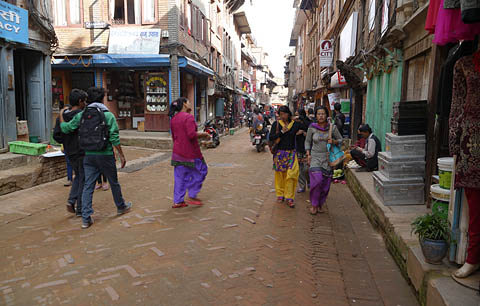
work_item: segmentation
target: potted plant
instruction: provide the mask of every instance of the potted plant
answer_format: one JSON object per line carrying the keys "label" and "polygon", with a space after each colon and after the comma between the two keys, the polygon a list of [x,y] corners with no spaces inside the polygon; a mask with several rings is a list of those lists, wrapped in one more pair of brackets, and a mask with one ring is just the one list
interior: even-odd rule
{"label": "potted plant", "polygon": [[431,213],[417,217],[412,223],[412,232],[418,235],[421,248],[427,263],[434,264],[442,264],[442,261],[446,254],[448,249],[448,245],[451,239],[451,234],[448,220],[444,218],[438,213]]}

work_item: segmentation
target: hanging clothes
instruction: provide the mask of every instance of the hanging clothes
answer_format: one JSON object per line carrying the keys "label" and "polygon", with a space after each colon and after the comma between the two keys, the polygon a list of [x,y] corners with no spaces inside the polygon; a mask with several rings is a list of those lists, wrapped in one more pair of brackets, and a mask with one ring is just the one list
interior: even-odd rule
{"label": "hanging clothes", "polygon": [[464,23],[468,24],[480,22],[480,0],[445,0],[443,7],[446,9],[461,9],[461,18]]}
{"label": "hanging clothes", "polygon": [[450,49],[449,54],[444,64],[442,65],[440,77],[440,82],[443,86],[439,86],[439,92],[437,102],[437,114],[442,118],[448,118],[450,111],[451,104],[452,100],[453,80],[454,76],[454,67],[457,61],[461,58],[465,56],[473,54],[477,48],[477,41],[465,41]]}
{"label": "hanging clothes", "polygon": [[426,22],[425,26],[425,30],[427,30],[430,34],[434,34],[435,32],[435,28],[437,21],[438,12],[440,7],[441,1],[442,0],[430,0],[430,1],[428,9]]}
{"label": "hanging clothes", "polygon": [[480,23],[466,24],[462,22],[460,9],[445,9],[443,5],[445,0],[441,0],[441,4],[438,13],[435,28],[435,37],[433,41],[436,44],[440,45],[444,45],[448,43],[456,43],[462,40],[474,40],[476,35],[480,34]]}
{"label": "hanging clothes", "polygon": [[451,155],[457,155],[455,185],[456,188],[469,188],[478,189],[480,185],[480,89],[480,51],[475,54],[461,58],[456,64],[454,70],[454,75],[453,96],[449,122],[449,146]]}

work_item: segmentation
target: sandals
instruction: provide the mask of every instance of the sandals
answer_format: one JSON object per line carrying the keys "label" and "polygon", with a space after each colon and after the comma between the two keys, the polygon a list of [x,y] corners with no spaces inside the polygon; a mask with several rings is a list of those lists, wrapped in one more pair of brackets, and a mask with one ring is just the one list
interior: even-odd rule
{"label": "sandals", "polygon": [[287,200],[287,205],[291,208],[295,208],[295,205],[293,200]]}
{"label": "sandals", "polygon": [[181,203],[174,203],[176,204],[172,205],[172,208],[181,208],[189,206],[184,202]]}
{"label": "sandals", "polygon": [[312,206],[310,210],[310,214],[312,215],[316,215],[318,212],[318,208],[317,208],[313,206]]}
{"label": "sandals", "polygon": [[285,200],[284,197],[277,197],[277,203],[281,203]]}
{"label": "sandals", "polygon": [[187,199],[187,203],[190,205],[202,206],[203,205],[202,201],[198,199],[194,199],[190,198],[188,201]]}

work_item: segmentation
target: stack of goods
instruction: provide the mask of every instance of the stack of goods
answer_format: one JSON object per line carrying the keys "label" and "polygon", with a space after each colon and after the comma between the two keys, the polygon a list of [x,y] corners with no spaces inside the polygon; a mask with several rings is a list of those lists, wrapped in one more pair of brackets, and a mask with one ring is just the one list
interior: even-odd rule
{"label": "stack of goods", "polygon": [[392,133],[396,134],[400,136],[409,135],[415,135],[426,134],[427,124],[427,101],[418,101],[412,102],[400,102],[394,103],[393,108],[393,114],[391,124]]}
{"label": "stack of goods", "polygon": [[426,135],[420,135],[400,136],[390,133],[386,133],[386,152],[380,152],[378,157],[379,171],[375,171],[373,175],[375,190],[382,200],[385,205],[411,205],[424,204],[424,181],[425,173]]}
{"label": "stack of goods", "polygon": [[439,184],[435,184],[431,186],[430,191],[432,199],[432,211],[439,213],[443,218],[447,219],[450,199],[450,191],[454,160],[452,157],[447,157],[443,158],[439,158],[437,162],[438,162],[439,177]]}

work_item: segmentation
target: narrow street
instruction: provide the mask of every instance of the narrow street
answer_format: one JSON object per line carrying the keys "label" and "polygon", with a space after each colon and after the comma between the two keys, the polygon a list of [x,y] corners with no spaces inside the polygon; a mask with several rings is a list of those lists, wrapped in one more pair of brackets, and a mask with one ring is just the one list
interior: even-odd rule
{"label": "narrow street", "polygon": [[327,202],[328,214],[311,216],[308,211],[308,193],[298,196],[295,209],[276,203],[270,152],[258,153],[249,142],[247,130],[243,129],[234,136],[223,138],[220,147],[203,151],[209,166],[209,174],[200,197],[204,200],[205,206],[172,210],[173,169],[167,159],[132,173],[120,173],[120,180],[125,198],[134,204],[132,212],[117,218],[110,191],[96,191],[94,196],[95,224],[85,231],[80,228],[81,220],[66,212],[65,205],[68,188],[58,181],[1,197],[0,220],[0,305],[7,305],[314,305],[417,305],[415,297],[385,247],[381,235],[375,232],[346,185],[334,184]]}

